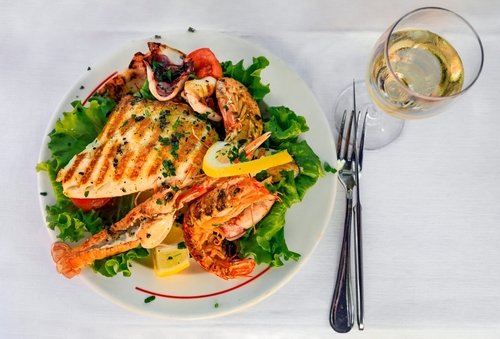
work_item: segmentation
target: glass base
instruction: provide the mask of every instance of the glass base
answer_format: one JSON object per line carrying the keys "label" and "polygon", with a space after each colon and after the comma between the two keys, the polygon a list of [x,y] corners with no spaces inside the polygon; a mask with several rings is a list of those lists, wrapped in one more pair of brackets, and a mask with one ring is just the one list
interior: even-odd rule
{"label": "glass base", "polygon": [[[400,135],[404,125],[404,120],[393,117],[379,110],[373,103],[370,97],[363,81],[355,81],[356,101],[356,108],[361,114],[358,131],[361,131],[362,123],[366,113],[366,121],[365,141],[364,148],[370,150],[379,149],[389,144]],[[351,111],[353,108],[353,87],[351,84],[338,95],[333,111],[333,121],[338,134],[343,115],[346,110]]]}

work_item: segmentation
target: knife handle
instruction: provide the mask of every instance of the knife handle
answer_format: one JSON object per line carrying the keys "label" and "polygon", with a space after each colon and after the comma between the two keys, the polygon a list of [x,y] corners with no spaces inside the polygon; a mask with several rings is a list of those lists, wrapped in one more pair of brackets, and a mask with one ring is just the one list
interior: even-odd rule
{"label": "knife handle", "polygon": [[358,200],[353,210],[354,216],[354,240],[355,270],[356,304],[358,329],[363,331],[364,327],[364,304],[363,281],[363,263],[362,230],[362,207],[360,201]]}

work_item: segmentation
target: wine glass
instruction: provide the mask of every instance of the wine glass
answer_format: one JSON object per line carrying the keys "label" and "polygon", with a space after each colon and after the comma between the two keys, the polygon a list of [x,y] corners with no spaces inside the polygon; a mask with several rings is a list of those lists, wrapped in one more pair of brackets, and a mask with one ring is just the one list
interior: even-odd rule
{"label": "wine glass", "polygon": [[[356,82],[356,106],[361,113],[366,113],[366,132],[365,149],[376,149],[387,145],[400,135],[405,119],[417,119],[432,116],[443,110],[446,104],[465,93],[477,80],[482,70],[484,55],[481,41],[475,30],[463,17],[445,8],[433,7],[424,7],[412,11],[404,15],[388,28],[376,42],[369,62],[365,82]],[[348,86],[338,97],[334,109],[334,119],[338,131],[344,110],[353,108],[353,99],[352,86]]]}

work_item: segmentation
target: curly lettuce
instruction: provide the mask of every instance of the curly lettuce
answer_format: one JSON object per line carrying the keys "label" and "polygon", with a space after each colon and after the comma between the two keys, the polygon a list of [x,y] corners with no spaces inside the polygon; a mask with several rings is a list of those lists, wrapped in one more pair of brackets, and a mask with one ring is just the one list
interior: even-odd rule
{"label": "curly lettuce", "polygon": [[244,67],[243,60],[241,60],[235,64],[230,61],[221,62],[224,76],[232,78],[239,81],[247,87],[255,100],[260,102],[270,91],[270,86],[262,83],[262,80],[260,75],[263,69],[269,65],[269,60],[262,56],[252,58],[252,64],[247,68]]}
{"label": "curly lettuce", "polygon": [[296,140],[300,134],[307,132],[309,128],[304,117],[298,115],[287,107],[283,106],[279,106],[277,107],[269,107],[267,111],[269,115],[269,120],[264,122],[264,129],[271,132],[271,141],[276,144],[283,142]]}
{"label": "curly lettuce", "polygon": [[71,103],[73,110],[69,112],[64,112],[62,118],[57,121],[53,130],[49,135],[50,139],[48,147],[52,154],[52,158],[57,161],[56,168],[58,170],[64,167],[71,159],[76,154],[82,151],[88,144],[94,140],[103,128],[107,120],[107,116],[111,111],[116,103],[109,99],[98,97],[93,97],[89,102],[88,106],[84,107],[80,101],[75,101]]}
{"label": "curly lettuce", "polygon": [[93,263],[92,267],[95,272],[99,273],[104,276],[108,277],[112,277],[121,272],[123,276],[127,277],[131,276],[131,272],[129,268],[132,266],[131,261],[147,257],[149,254],[148,250],[141,247],[137,247],[126,252],[121,253],[105,259],[97,260]]}

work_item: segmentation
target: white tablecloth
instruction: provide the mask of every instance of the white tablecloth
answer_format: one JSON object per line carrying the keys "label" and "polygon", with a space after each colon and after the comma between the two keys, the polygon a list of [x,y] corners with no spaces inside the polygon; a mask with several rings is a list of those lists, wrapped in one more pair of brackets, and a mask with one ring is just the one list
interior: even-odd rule
{"label": "white tablecloth", "polygon": [[[0,250],[0,338],[151,338],[202,337],[227,338],[240,337],[291,338],[339,336],[329,327],[328,316],[340,248],[344,208],[343,193],[339,192],[329,228],[307,265],[286,285],[275,294],[251,308],[222,318],[192,321],[172,321],[149,318],[130,312],[97,295],[78,279],[68,280],[56,273],[49,251],[50,241],[41,216],[34,168],[48,121],[62,97],[88,67],[132,39],[190,27],[223,32],[245,38],[268,49],[288,63],[309,85],[325,113],[329,114],[337,93],[355,77],[361,77],[373,42],[391,22],[409,10],[430,3],[422,1],[319,1],[165,1],[14,1],[0,0],[0,91],[2,156],[0,182],[4,193],[0,198],[1,245]],[[500,334],[500,168],[500,115],[498,111],[500,62],[500,3],[496,0],[442,0],[431,3],[453,9],[470,20],[483,39],[486,57],[483,73],[474,88],[458,103],[441,115],[425,120],[408,122],[400,138],[388,147],[366,153],[363,177],[366,322],[365,332],[351,331],[345,338],[499,338]]]}

